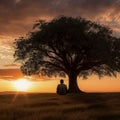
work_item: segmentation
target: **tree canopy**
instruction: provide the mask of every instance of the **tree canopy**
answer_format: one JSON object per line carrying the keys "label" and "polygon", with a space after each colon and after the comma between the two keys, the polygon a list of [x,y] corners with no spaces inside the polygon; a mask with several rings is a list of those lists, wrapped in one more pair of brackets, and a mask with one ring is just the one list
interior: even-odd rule
{"label": "tree canopy", "polygon": [[69,91],[72,92],[78,92],[79,90],[76,80],[77,80],[77,76],[81,76],[85,78],[89,75],[96,74],[100,77],[104,76],[105,75],[111,76],[115,76],[117,72],[120,72],[120,39],[116,37],[115,37],[111,34],[113,33],[111,29],[103,25],[101,25],[86,19],[79,17],[77,18],[61,16],[49,21],[39,20],[34,26],[34,31],[29,33],[26,37],[21,37],[15,40],[14,45],[15,43],[15,51],[14,56],[16,60],[17,61],[21,61],[22,63],[21,69],[24,74],[30,75],[35,74],[39,74],[46,75],[50,77],[54,75],[56,76],[58,75],[63,76],[67,75],[69,79]]}

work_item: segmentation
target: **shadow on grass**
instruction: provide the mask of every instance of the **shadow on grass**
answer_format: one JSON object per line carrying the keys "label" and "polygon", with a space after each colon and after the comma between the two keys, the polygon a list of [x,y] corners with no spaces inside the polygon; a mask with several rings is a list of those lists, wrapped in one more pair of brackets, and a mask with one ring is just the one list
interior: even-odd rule
{"label": "shadow on grass", "polygon": [[111,98],[114,99],[114,98],[120,99],[120,97],[118,98],[118,97],[120,94],[116,94],[112,93],[111,94],[107,93],[83,93],[79,94],[68,94],[68,96],[67,97],[73,101],[78,102],[91,104],[94,103],[100,103],[110,100]]}
{"label": "shadow on grass", "polygon": [[98,109],[104,110],[107,109],[105,110],[109,109],[109,106],[105,104],[102,104],[98,103],[96,104],[92,104],[87,108],[89,109],[99,110]]}
{"label": "shadow on grass", "polygon": [[59,104],[55,102],[44,102],[46,103],[42,102],[44,103],[40,103],[28,104],[24,105],[24,107],[33,107],[31,108],[38,107],[47,107],[54,106],[58,106]]}
{"label": "shadow on grass", "polygon": [[96,120],[120,120],[120,115],[116,114],[110,114],[112,115],[108,114],[110,115],[105,115],[98,117],[98,119]]}
{"label": "shadow on grass", "polygon": [[64,111],[62,112],[67,113],[80,112],[84,112],[85,110],[85,108],[81,107],[74,107],[72,108],[62,110]]}

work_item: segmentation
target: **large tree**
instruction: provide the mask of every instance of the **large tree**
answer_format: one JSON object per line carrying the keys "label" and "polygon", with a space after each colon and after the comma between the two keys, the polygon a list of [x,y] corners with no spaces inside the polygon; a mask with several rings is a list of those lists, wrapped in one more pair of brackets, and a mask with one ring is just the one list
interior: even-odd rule
{"label": "large tree", "polygon": [[111,76],[115,76],[117,72],[120,72],[120,42],[118,38],[112,36],[112,30],[102,25],[100,25],[94,22],[81,18],[75,18],[62,16],[49,21],[45,21],[41,20],[37,22],[34,26],[35,30],[31,32],[25,37],[21,37],[19,38],[14,42],[15,46],[15,52],[14,56],[17,61],[22,61],[22,64],[21,69],[23,73],[29,75],[36,74],[40,74],[49,76],[58,75],[63,76],[67,75],[69,79],[69,92],[71,93],[75,93],[82,92],[79,88],[77,84],[77,77],[79,76],[85,78],[89,75],[96,74],[100,77],[101,77],[105,75]]}

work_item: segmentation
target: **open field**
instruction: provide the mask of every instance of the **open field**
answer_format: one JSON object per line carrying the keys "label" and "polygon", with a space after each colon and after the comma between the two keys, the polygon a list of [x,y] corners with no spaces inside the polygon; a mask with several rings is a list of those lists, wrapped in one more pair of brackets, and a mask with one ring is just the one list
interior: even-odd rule
{"label": "open field", "polygon": [[1,94],[0,97],[0,120],[120,120],[120,93],[90,93],[84,94],[86,93],[80,94],[75,94],[77,95],[70,94],[65,96],[61,96],[54,94],[28,94],[24,93],[16,94],[11,93],[13,94]]}

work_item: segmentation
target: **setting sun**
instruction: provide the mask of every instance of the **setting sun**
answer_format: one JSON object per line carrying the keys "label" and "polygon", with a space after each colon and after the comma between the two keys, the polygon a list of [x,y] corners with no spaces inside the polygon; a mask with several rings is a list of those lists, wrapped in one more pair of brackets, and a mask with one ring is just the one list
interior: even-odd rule
{"label": "setting sun", "polygon": [[29,88],[31,84],[30,82],[24,79],[19,79],[21,80],[15,81],[13,82],[13,86],[19,91],[27,91]]}

